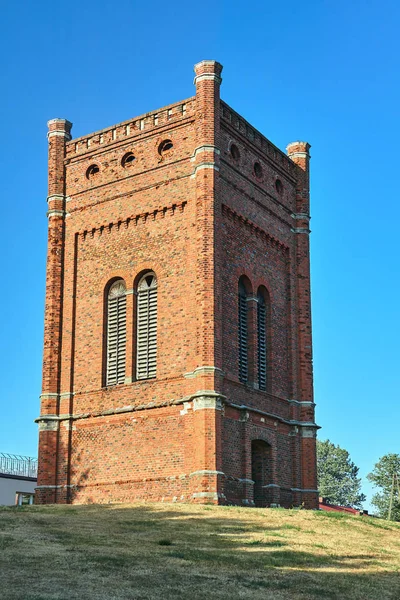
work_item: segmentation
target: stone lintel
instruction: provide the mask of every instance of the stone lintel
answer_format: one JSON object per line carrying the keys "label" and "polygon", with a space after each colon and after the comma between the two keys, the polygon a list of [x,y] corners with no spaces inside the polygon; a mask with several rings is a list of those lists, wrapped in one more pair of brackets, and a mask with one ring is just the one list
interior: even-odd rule
{"label": "stone lintel", "polygon": [[189,477],[198,476],[213,475],[211,476],[220,475],[225,476],[224,472],[220,471],[212,470],[199,470],[189,474]]}
{"label": "stone lintel", "polygon": [[59,427],[59,420],[57,419],[51,419],[47,420],[36,420],[37,423],[38,421],[39,432],[46,431],[58,431]]}
{"label": "stone lintel", "polygon": [[193,401],[193,411],[204,409],[222,410],[224,396],[213,391],[209,391],[205,390],[205,391],[196,392],[192,397]]}
{"label": "stone lintel", "polygon": [[222,376],[223,372],[220,368],[211,365],[209,366],[201,366],[196,368],[191,372],[184,373],[184,377],[189,379],[206,375],[212,375],[216,373],[220,373]]}
{"label": "stone lintel", "polygon": [[278,488],[282,487],[277,484],[270,483],[272,484],[268,484],[261,487],[264,488]]}
{"label": "stone lintel", "polygon": [[305,425],[300,425],[301,429],[301,437],[304,438],[316,438],[318,426],[311,424],[303,424]]}

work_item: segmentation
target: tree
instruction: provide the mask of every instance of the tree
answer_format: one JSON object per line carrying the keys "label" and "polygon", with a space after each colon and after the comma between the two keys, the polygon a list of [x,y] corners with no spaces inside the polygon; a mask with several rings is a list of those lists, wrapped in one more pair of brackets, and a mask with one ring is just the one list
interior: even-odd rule
{"label": "tree", "polygon": [[371,502],[377,509],[380,517],[396,521],[400,521],[400,454],[389,453],[385,455],[376,463],[372,472],[366,477],[377,487],[382,489],[374,495]]}
{"label": "tree", "polygon": [[348,451],[340,447],[335,445],[328,440],[322,441],[317,440],[317,457],[318,479],[318,487],[320,495],[326,498],[331,503],[354,508],[360,508],[366,497],[361,491],[361,480],[358,476],[359,469],[351,460]]}

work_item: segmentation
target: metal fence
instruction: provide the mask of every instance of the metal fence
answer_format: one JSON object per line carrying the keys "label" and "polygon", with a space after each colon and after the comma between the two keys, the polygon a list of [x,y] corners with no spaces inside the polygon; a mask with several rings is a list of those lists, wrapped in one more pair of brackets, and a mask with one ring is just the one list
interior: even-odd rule
{"label": "metal fence", "polygon": [[38,462],[35,458],[23,456],[4,453],[0,453],[0,474],[14,475],[16,476],[37,478],[37,470]]}

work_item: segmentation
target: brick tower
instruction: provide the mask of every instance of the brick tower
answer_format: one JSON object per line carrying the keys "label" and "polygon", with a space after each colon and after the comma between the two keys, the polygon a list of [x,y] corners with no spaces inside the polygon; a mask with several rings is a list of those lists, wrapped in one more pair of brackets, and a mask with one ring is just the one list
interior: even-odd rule
{"label": "brick tower", "polygon": [[71,123],[63,119],[49,120],[49,218],[43,380],[39,426],[39,469],[36,499],[40,503],[128,502],[137,500],[198,502],[317,507],[314,405],[313,401],[309,245],[309,143],[291,142],[285,155],[219,98],[222,66],[217,61],[203,61],[195,66],[196,96],[84,137],[70,140]]}

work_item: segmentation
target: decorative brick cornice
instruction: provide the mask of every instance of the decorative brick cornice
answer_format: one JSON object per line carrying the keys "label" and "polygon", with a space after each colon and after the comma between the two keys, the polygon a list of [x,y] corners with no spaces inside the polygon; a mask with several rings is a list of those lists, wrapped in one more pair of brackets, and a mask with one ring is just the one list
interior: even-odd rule
{"label": "decorative brick cornice", "polygon": [[136,226],[142,223],[145,223],[149,220],[154,221],[157,219],[162,219],[169,215],[174,215],[176,211],[183,212],[188,201],[182,201],[184,202],[174,204],[151,211],[129,216],[129,217],[88,229],[77,232],[84,241],[88,237],[93,238],[95,235],[110,234],[113,229],[119,230],[123,227],[126,229],[133,225]]}
{"label": "decorative brick cornice", "polygon": [[255,234],[265,238],[269,244],[275,247],[285,251],[290,248],[280,240],[272,236],[261,228],[245,217],[241,215],[223,203],[222,208],[222,212],[227,216],[233,220],[241,223],[253,231]]}
{"label": "decorative brick cornice", "polygon": [[84,157],[88,153],[104,149],[109,150],[110,146],[117,146],[124,145],[127,141],[132,142],[155,134],[159,134],[165,129],[169,129],[193,119],[193,109],[195,97],[191,97],[184,100],[138,116],[123,122],[78,138],[75,138],[67,144],[67,159],[78,157]]}

